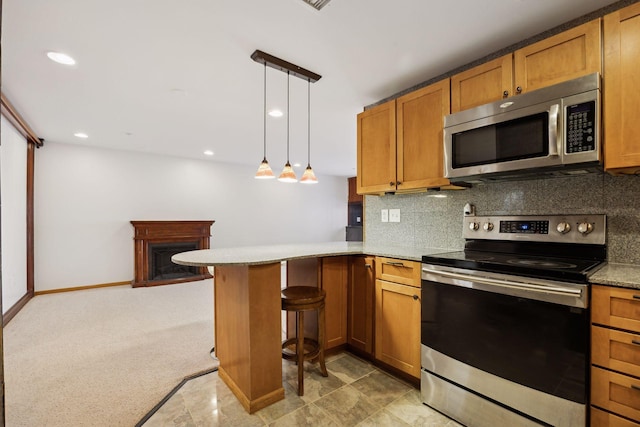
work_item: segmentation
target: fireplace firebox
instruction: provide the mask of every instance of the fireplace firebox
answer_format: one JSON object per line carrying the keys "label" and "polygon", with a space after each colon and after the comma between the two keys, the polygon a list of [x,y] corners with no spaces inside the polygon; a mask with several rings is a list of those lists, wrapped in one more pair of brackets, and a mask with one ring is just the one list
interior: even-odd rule
{"label": "fireplace firebox", "polygon": [[134,260],[135,276],[132,282],[132,287],[164,285],[212,278],[206,267],[193,267],[177,265],[171,262],[171,258],[174,254],[191,250],[208,249],[210,245],[210,229],[214,221],[130,221],[135,230],[134,239]]}

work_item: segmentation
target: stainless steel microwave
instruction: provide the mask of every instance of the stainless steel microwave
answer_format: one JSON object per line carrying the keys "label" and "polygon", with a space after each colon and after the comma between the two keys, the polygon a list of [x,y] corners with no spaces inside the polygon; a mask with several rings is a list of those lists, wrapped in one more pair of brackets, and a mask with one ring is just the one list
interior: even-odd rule
{"label": "stainless steel microwave", "polygon": [[445,176],[452,180],[463,180],[468,182],[507,179],[529,178],[548,175],[562,176],[601,171],[600,117],[601,103],[599,74],[595,73],[569,81],[446,116],[444,122]]}

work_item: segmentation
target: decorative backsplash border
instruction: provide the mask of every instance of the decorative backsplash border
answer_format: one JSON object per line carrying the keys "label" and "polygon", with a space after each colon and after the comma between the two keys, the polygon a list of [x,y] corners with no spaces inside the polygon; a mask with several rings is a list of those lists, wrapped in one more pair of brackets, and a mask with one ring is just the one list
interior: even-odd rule
{"label": "decorative backsplash border", "polygon": [[[607,214],[607,235],[608,261],[619,263],[640,264],[640,208],[640,176],[613,176],[606,174],[593,174],[584,176],[562,178],[501,182],[480,184],[466,190],[387,195],[383,196],[365,196],[364,232],[366,244],[402,246],[417,248],[441,248],[445,251],[461,250],[465,245],[462,236],[463,208],[466,203],[474,204],[478,215],[595,214]],[[381,209],[400,209],[400,222],[381,222]]]}

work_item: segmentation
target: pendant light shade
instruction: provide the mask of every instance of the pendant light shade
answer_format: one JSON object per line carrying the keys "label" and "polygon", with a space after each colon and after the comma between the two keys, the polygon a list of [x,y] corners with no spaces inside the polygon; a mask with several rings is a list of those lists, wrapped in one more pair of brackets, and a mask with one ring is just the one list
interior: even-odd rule
{"label": "pendant light shade", "polygon": [[266,89],[267,85],[266,78],[266,62],[264,68],[264,99],[263,106],[264,104],[263,119],[263,159],[256,173],[255,178],[258,179],[271,179],[276,178],[266,158],[266,114]]}
{"label": "pendant light shade", "polygon": [[289,108],[290,100],[289,102],[290,82],[290,73],[291,72],[287,71],[287,161],[283,170],[278,178],[278,180],[282,182],[293,183],[298,182],[297,177],[290,163],[289,158],[289,129],[290,117]]}
{"label": "pendant light shade", "polygon": [[314,172],[310,164],[310,80],[308,80],[308,164],[302,177],[300,181],[303,184],[314,184],[318,183],[318,180],[314,173]]}

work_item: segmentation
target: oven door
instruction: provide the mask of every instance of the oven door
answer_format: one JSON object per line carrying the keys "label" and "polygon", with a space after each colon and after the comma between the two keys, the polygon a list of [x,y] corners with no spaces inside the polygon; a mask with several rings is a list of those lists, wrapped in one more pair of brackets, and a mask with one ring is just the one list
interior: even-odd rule
{"label": "oven door", "polygon": [[423,265],[422,278],[422,392],[425,402],[470,425],[490,425],[499,419],[482,424],[476,420],[486,419],[487,414],[472,413],[481,409],[464,407],[468,399],[458,403],[460,414],[450,412],[446,398],[438,395],[449,393],[438,389],[440,383],[447,387],[456,387],[500,407],[507,407],[537,425],[585,425],[588,388],[587,377],[589,336],[588,285],[562,283],[428,265]]}

